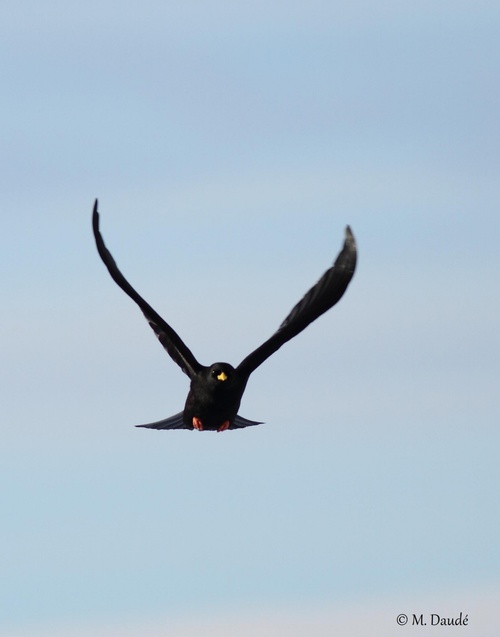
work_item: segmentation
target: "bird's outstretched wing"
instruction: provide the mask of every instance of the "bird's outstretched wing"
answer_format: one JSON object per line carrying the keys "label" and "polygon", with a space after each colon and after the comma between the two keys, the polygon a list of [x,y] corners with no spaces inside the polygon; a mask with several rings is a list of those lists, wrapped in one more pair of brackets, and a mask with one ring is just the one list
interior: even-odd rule
{"label": "bird's outstretched wing", "polygon": [[204,368],[196,359],[192,353],[177,334],[161,317],[136,291],[127,281],[118,268],[111,254],[105,245],[99,230],[99,223],[98,202],[96,198],[93,213],[93,230],[98,252],[113,279],[122,290],[137,303],[161,343],[171,357],[191,379],[199,371]]}
{"label": "bird's outstretched wing", "polygon": [[302,331],[313,321],[328,310],[340,300],[354,274],[357,256],[356,243],[350,227],[347,225],[345,232],[345,241],[343,247],[334,264],[295,306],[272,336],[243,360],[237,368],[238,372],[248,377],[252,372],[285,343]]}

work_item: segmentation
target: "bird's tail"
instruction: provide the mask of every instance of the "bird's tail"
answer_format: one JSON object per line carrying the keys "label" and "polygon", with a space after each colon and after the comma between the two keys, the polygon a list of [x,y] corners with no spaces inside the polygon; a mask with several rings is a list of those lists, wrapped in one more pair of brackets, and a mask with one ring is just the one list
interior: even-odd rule
{"label": "bird's tail", "polygon": [[[156,422],[135,426],[142,428],[147,428],[159,430],[193,429],[193,427],[185,424],[183,420],[183,411],[168,418]],[[258,425],[263,423],[246,419],[238,415],[237,415],[228,429],[238,429]]]}
{"label": "bird's tail", "polygon": [[154,429],[160,430],[167,429],[185,429],[190,428],[183,422],[183,411],[168,418],[155,422],[147,424],[139,425],[135,425],[138,427]]}

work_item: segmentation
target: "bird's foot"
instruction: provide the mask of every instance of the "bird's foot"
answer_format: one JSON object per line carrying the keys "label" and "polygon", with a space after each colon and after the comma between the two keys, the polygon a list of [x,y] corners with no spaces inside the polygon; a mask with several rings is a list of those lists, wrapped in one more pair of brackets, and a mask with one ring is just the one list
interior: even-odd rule
{"label": "bird's foot", "polygon": [[193,417],[192,422],[194,429],[201,431],[203,430],[203,426],[202,422],[199,418],[195,417]]}
{"label": "bird's foot", "polygon": [[230,422],[231,421],[227,420],[222,423],[222,424],[218,429],[217,431],[220,432],[228,430],[230,426]]}

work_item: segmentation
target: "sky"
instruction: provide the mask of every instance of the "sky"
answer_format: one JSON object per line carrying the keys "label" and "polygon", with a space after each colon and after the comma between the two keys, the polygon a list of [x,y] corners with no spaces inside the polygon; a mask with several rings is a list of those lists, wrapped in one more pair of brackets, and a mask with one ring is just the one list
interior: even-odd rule
{"label": "sky", "polygon": [[[499,5],[488,1],[244,1],[3,2],[0,8],[1,139],[0,162],[1,423],[0,456],[0,633],[11,637],[210,636],[398,635],[431,633],[431,615],[470,618],[462,633],[483,637],[495,634],[500,618],[499,398],[500,160]],[[105,241],[128,280],[179,333],[203,365],[224,359],[235,365],[272,334],[291,308],[330,265],[341,248],[345,224],[351,225],[360,249],[357,273],[341,302],[268,360],[250,379],[239,413],[265,425],[226,433],[138,430],[133,425],[161,419],[182,410],[189,382],[159,345],[135,304],[114,284],[97,255],[91,231],[91,211],[97,196]],[[439,635],[457,634],[457,627],[440,627]],[[402,612],[410,619],[404,628],[396,622]],[[428,627],[411,624],[422,613]]]}

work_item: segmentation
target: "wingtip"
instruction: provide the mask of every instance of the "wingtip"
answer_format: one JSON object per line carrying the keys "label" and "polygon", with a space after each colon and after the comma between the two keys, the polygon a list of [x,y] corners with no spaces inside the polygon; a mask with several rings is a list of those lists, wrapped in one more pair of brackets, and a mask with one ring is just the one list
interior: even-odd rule
{"label": "wingtip", "polygon": [[92,220],[93,227],[95,231],[98,231],[99,227],[99,219],[98,204],[98,200],[96,197],[93,209]]}
{"label": "wingtip", "polygon": [[350,225],[346,225],[345,230],[345,241],[346,245],[347,245],[355,249],[356,249],[356,241],[353,233],[351,229]]}

